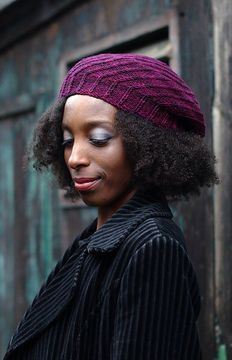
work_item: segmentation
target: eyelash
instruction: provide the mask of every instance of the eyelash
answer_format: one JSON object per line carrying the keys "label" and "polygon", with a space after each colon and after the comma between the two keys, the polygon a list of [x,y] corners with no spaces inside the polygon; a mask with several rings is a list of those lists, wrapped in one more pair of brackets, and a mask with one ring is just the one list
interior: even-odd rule
{"label": "eyelash", "polygon": [[89,139],[92,144],[96,146],[102,146],[106,144],[111,138],[112,137],[107,137],[103,139],[99,139],[91,138]]}
{"label": "eyelash", "polygon": [[63,146],[61,147],[67,147],[72,145],[73,141],[73,139],[67,139],[63,141],[61,145]]}
{"label": "eyelash", "polygon": [[[99,147],[104,145],[113,137],[108,137],[103,139],[99,139],[91,138],[89,139],[90,143],[96,146],[100,146]],[[62,142],[62,147],[67,147],[72,146],[73,142],[73,139],[67,139]]]}

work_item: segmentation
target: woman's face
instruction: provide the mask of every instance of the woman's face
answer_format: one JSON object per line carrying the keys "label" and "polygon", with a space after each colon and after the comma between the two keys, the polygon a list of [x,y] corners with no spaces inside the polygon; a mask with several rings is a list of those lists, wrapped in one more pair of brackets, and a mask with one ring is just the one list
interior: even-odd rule
{"label": "woman's face", "polygon": [[101,100],[85,95],[73,95],[67,99],[65,106],[62,125],[63,133],[64,158],[73,180],[76,189],[85,203],[89,205],[96,206],[101,210],[105,210],[112,213],[115,211],[133,195],[134,191],[131,186],[132,171],[126,156],[121,136],[117,132],[114,125],[115,121],[116,108],[109,104]]}

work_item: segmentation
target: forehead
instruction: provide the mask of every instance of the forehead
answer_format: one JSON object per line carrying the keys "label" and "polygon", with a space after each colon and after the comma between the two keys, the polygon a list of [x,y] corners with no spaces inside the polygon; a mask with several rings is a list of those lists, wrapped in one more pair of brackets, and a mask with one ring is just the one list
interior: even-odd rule
{"label": "forehead", "polygon": [[63,125],[69,125],[74,122],[77,123],[100,121],[107,121],[113,123],[116,115],[117,109],[113,106],[100,99],[85,95],[73,95],[68,98],[65,105],[64,109],[63,118]]}

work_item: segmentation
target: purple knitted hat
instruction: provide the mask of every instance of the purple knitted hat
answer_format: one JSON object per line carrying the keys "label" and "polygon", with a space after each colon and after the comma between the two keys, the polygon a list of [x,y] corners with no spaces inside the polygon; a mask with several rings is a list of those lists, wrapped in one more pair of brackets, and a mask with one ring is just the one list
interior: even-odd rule
{"label": "purple knitted hat", "polygon": [[169,66],[158,60],[146,56],[134,54],[101,54],[82,59],[71,68],[64,80],[59,94],[59,98],[76,94],[87,95],[101,99],[117,108],[140,116],[151,121],[156,125],[168,128],[186,129],[204,136],[205,132],[204,118],[199,106],[199,104],[193,92],[185,83]]}

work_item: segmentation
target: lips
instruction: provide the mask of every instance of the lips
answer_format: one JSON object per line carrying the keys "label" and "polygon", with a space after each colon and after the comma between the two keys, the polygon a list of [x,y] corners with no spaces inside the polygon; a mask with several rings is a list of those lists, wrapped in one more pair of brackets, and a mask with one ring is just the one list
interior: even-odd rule
{"label": "lips", "polygon": [[83,177],[79,178],[73,178],[75,188],[79,191],[84,191],[95,190],[98,185],[101,181],[101,178],[99,177],[95,178],[89,177]]}

